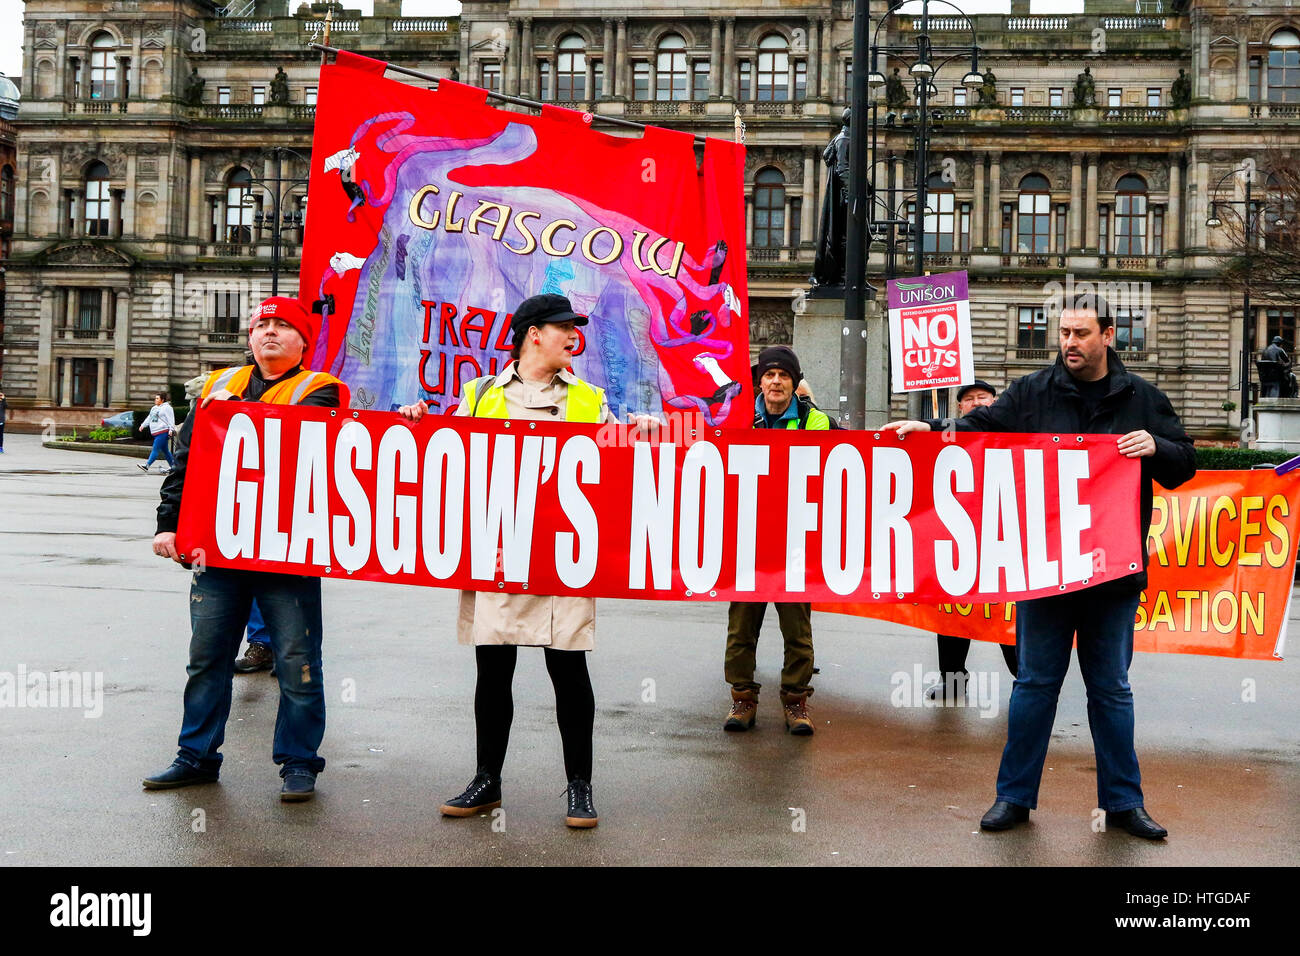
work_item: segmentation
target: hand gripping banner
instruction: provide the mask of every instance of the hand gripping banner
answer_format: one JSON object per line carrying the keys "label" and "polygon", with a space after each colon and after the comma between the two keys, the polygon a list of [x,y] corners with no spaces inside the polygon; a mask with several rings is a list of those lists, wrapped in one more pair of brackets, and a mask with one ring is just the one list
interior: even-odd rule
{"label": "hand gripping banner", "polygon": [[[1135,618],[1136,651],[1195,654],[1259,660],[1282,660],[1296,567],[1297,537],[1300,530],[1300,470],[1281,476],[1270,470],[1204,470],[1172,492],[1156,485],[1151,528],[1147,541],[1149,581]],[[1007,644],[1015,642],[1015,605],[960,602],[933,604],[853,604],[836,602],[818,604],[815,609],[878,618],[939,633]]]}
{"label": "hand gripping banner", "polygon": [[1118,456],[1114,436],[983,434],[960,435],[707,429],[638,441],[629,427],[431,417],[414,426],[395,414],[230,402],[215,402],[196,417],[177,546],[199,565],[481,590],[628,598],[888,602],[1012,599],[1078,590],[1140,569],[1137,461]]}
{"label": "hand gripping banner", "polygon": [[744,147],[723,140],[707,139],[698,164],[692,135],[653,127],[630,137],[593,131],[590,114],[546,106],[539,117],[489,107],[483,90],[442,79],[434,91],[383,78],[384,63],[343,54],[338,65],[322,66],[309,187],[309,224],[303,251],[299,296],[323,316],[312,367],[331,372],[350,384],[354,407],[389,411],[424,397],[438,413],[454,410],[466,381],[500,371],[510,359],[510,314],[522,300],[537,293],[563,293],[579,313],[591,315],[572,363],[576,375],[605,389],[614,412],[699,414],[708,425],[747,426],[752,419],[743,198]]}

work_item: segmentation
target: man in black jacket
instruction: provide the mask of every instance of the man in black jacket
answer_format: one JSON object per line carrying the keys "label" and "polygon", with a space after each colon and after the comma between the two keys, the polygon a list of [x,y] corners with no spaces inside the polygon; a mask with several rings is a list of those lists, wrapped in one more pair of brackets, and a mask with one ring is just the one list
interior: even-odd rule
{"label": "man in black jacket", "polygon": [[[1077,592],[1017,603],[1018,674],[1011,694],[1007,739],[998,776],[996,801],[980,822],[984,830],[1006,830],[1026,820],[1035,805],[1058,699],[1076,632],[1080,667],[1087,688],[1089,721],[1096,758],[1099,802],[1108,822],[1143,838],[1160,839],[1168,834],[1145,811],[1135,750],[1132,694],[1127,674],[1133,651],[1135,614],[1146,580],[1145,559],[1141,571]],[[1015,381],[992,406],[975,409],[954,424],[958,430],[1116,435],[1119,454],[1142,460],[1140,513],[1144,546],[1151,519],[1154,480],[1171,490],[1195,475],[1194,447],[1166,396],[1149,383],[1125,369],[1112,347],[1115,324],[1107,302],[1098,296],[1078,296],[1064,304],[1060,320],[1060,353],[1054,365]],[[905,421],[884,426],[903,434],[940,427],[940,421]]]}

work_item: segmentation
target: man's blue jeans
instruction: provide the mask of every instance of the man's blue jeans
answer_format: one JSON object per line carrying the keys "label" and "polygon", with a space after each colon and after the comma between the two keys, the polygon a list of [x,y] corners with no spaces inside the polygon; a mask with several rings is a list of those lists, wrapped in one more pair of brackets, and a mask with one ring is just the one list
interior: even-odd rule
{"label": "man's blue jeans", "polygon": [[198,769],[218,771],[222,760],[220,751],[231,706],[234,666],[252,603],[255,597],[268,627],[280,692],[272,758],[281,768],[281,775],[294,769],[323,770],[326,761],[316,754],[325,730],[325,697],[322,668],[322,617],[319,578],[210,567],[193,575],[190,596],[192,632],[178,760]]}
{"label": "man's blue jeans", "polygon": [[1143,806],[1139,766],[1134,747],[1134,711],[1127,671],[1133,655],[1134,623],[1139,594],[1107,588],[1104,592],[1088,590],[1016,603],[1016,619],[1018,674],[1013,685],[1008,716],[1008,735],[997,779],[997,800],[1036,809],[1038,792],[1061,687],[1069,666],[1072,644],[1077,629],[1079,665],[1087,690],[1087,710],[1097,766],[1098,805],[1106,811],[1117,812]]}
{"label": "man's blue jeans", "polygon": [[255,598],[252,603],[247,624],[246,640],[250,644],[260,644],[269,646],[270,642],[269,632]]}

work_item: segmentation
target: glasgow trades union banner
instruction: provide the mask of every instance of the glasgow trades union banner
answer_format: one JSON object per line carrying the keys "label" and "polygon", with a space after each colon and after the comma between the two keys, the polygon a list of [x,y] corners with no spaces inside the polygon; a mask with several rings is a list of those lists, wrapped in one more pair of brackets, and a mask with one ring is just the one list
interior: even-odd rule
{"label": "glasgow trades union banner", "polygon": [[[1283,657],[1296,565],[1297,537],[1300,532],[1300,472],[1279,475],[1270,470],[1203,470],[1172,492],[1156,485],[1151,526],[1147,541],[1149,582],[1135,616],[1135,649],[1139,651],[1196,654],[1275,661]],[[815,609],[879,618],[940,633],[1008,644],[1015,642],[1015,605],[955,602],[930,605],[823,603]]]}
{"label": "glasgow trades union banner", "polygon": [[205,565],[482,590],[617,597],[774,600],[941,601],[976,595],[982,601],[1057,594],[1125,575],[1139,568],[1138,461],[1119,457],[1113,436],[986,434],[896,436],[893,432],[746,431],[716,428],[639,440],[630,428],[429,416],[416,426],[391,414],[216,401],[196,417],[177,545],[192,560]]}
{"label": "glasgow trades union banner", "polygon": [[443,79],[433,91],[383,78],[381,62],[341,52],[338,64],[322,66],[309,183],[309,221],[302,262],[300,297],[322,315],[322,331],[310,366],[333,373],[350,384],[354,407],[387,411],[423,398],[439,413],[455,409],[465,382],[501,370],[509,360],[511,312],[524,298],[541,293],[564,294],[579,313],[591,315],[572,362],[576,375],[605,389],[616,412],[699,414],[710,425],[747,426],[752,418],[743,204],[744,147],[709,138],[698,164],[691,134],[651,127],[633,136],[615,136],[591,129],[591,115],[548,106],[537,116],[491,108],[482,90]]}

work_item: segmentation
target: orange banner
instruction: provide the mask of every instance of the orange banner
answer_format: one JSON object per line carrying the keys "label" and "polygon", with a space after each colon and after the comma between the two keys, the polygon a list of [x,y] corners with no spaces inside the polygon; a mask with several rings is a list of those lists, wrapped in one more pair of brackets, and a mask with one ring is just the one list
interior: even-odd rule
{"label": "orange banner", "polygon": [[[1245,659],[1282,660],[1296,561],[1297,533],[1300,529],[1300,508],[1296,508],[1300,471],[1281,476],[1269,469],[1250,471],[1202,471],[1174,492],[1156,486],[1150,532],[1147,541],[1149,581],[1135,619],[1135,651],[1198,654]],[[880,605],[816,603],[815,610],[871,617],[945,634],[1007,644],[1015,643],[1015,604]]]}

